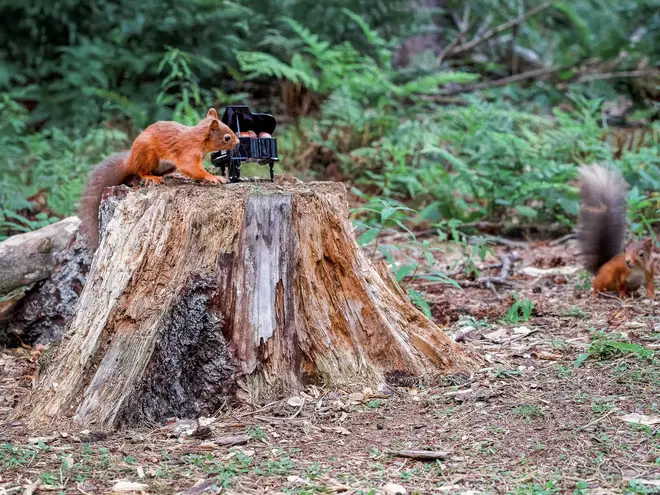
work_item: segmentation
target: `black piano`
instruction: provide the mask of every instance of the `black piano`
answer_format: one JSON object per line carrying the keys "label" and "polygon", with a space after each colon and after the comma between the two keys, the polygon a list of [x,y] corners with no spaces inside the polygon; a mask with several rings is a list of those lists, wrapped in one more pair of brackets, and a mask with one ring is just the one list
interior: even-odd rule
{"label": "black piano", "polygon": [[229,172],[228,178],[230,183],[245,182],[268,181],[268,179],[240,178],[240,167],[243,162],[255,162],[262,165],[269,164],[270,182],[274,182],[274,164],[278,159],[276,139],[271,137],[256,138],[238,135],[242,132],[252,131],[258,135],[265,132],[272,136],[276,126],[276,120],[272,115],[264,113],[252,113],[247,105],[236,105],[227,107],[221,120],[238,136],[240,142],[233,150],[212,152],[210,156],[212,164],[219,169],[224,177],[227,167]]}

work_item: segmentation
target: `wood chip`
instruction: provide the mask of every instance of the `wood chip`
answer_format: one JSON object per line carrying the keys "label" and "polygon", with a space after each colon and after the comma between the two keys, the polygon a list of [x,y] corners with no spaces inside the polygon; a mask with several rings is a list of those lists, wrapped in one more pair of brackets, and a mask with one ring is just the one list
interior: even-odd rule
{"label": "wood chip", "polygon": [[388,453],[395,456],[408,458],[420,460],[433,460],[444,459],[451,455],[451,452],[445,451],[437,451],[415,450],[401,450],[399,451],[389,451]]}
{"label": "wood chip", "polygon": [[629,423],[640,424],[650,426],[660,424],[660,416],[651,416],[634,413],[633,413],[622,416],[618,418]]}
{"label": "wood chip", "polygon": [[250,441],[251,437],[248,435],[244,434],[242,435],[228,436],[219,438],[214,441],[214,443],[220,446],[224,446],[239,445],[244,444]]}
{"label": "wood chip", "polygon": [[119,481],[112,487],[112,491],[117,492],[123,493],[132,492],[140,492],[145,490],[148,488],[148,484],[125,481]]}

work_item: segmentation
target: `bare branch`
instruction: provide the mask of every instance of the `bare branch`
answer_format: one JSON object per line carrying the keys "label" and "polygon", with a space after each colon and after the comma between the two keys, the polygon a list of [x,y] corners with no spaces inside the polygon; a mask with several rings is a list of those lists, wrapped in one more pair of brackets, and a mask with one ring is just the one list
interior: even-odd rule
{"label": "bare branch", "polygon": [[598,80],[609,80],[621,78],[660,77],[660,70],[654,69],[642,69],[644,70],[624,71],[617,71],[602,73],[587,74],[580,76],[573,80],[559,84],[558,89],[565,89],[569,84],[590,82]]}
{"label": "bare branch", "polygon": [[567,67],[559,66],[554,66],[552,67],[537,69],[487,82],[460,87],[442,92],[439,94],[444,97],[464,93],[472,92],[502,86],[530,79],[538,79],[565,69]]}
{"label": "bare branch", "polygon": [[462,44],[454,49],[448,54],[451,56],[466,52],[485,41],[490,39],[504,31],[523,23],[528,19],[550,8],[554,2],[554,0],[549,0],[544,3],[532,9],[525,14],[514,19],[512,19],[489,30],[479,37],[474,39],[468,43]]}

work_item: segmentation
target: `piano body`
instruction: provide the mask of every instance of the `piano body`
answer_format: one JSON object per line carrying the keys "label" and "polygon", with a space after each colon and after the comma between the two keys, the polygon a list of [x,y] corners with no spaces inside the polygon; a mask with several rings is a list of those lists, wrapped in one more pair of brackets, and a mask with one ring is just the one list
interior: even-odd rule
{"label": "piano body", "polygon": [[240,132],[254,131],[258,135],[265,132],[272,136],[276,126],[276,120],[272,115],[264,113],[252,113],[247,105],[235,105],[227,107],[221,120],[238,136],[240,142],[234,149],[227,151],[217,151],[211,153],[211,161],[214,166],[219,167],[223,177],[227,168],[229,182],[244,182],[267,181],[269,179],[242,178],[240,169],[243,162],[254,162],[264,165],[269,164],[270,182],[274,182],[274,163],[278,161],[277,144],[276,139],[272,137],[252,137],[239,135]]}

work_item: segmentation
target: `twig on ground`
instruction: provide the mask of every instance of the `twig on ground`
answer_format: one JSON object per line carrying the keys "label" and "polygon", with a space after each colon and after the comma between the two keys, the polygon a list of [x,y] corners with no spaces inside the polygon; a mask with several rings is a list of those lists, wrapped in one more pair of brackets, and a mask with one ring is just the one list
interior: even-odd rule
{"label": "twig on ground", "polygon": [[471,281],[460,282],[462,287],[477,287],[484,286],[493,292],[496,297],[501,298],[501,297],[497,292],[495,288],[495,284],[500,285],[507,285],[512,283],[507,280],[511,268],[516,261],[519,260],[519,256],[515,254],[504,254],[501,256],[502,268],[500,274],[497,276],[481,277],[477,280],[473,282]]}
{"label": "twig on ground", "polygon": [[558,238],[553,240],[548,243],[549,246],[552,247],[563,244],[571,240],[576,238],[576,234],[575,233],[571,233]]}
{"label": "twig on ground", "polygon": [[477,328],[472,326],[465,326],[452,335],[451,338],[456,342],[463,342],[467,336],[468,335],[473,332],[477,330]]}
{"label": "twig on ground", "polygon": [[255,415],[254,418],[264,421],[279,421],[281,422],[294,420],[300,413],[304,407],[307,402],[303,399],[299,407],[296,412],[292,415],[288,417],[273,417],[259,416]]}
{"label": "twig on ground", "polygon": [[445,459],[452,453],[448,451],[436,451],[414,450],[402,450],[400,451],[387,451],[388,454],[393,455],[398,457],[402,457],[420,460],[432,460]]}
{"label": "twig on ground", "polygon": [[[524,241],[519,241],[508,239],[499,236],[485,235],[487,236],[482,236],[487,242],[495,244],[502,245],[510,247],[515,247],[524,248],[528,247],[528,243]],[[479,236],[472,236],[468,238],[468,243],[471,244],[477,242]]]}
{"label": "twig on ground", "polygon": [[609,416],[615,412],[619,411],[619,409],[615,407],[609,411],[597,418],[591,421],[585,425],[583,426],[578,428],[579,430],[583,430],[599,422]]}
{"label": "twig on ground", "polygon": [[306,401],[303,398],[300,406],[296,412],[291,416],[288,418],[286,419],[291,420],[292,420],[296,418],[300,413],[305,405]]}
{"label": "twig on ground", "polygon": [[249,442],[251,438],[249,435],[245,434],[243,435],[238,435],[222,437],[213,440],[213,443],[220,446],[224,446],[241,445]]}
{"label": "twig on ground", "polygon": [[240,414],[235,416],[237,418],[241,418],[246,416],[250,416],[264,411],[281,402],[283,401],[275,401],[270,403],[269,403],[262,407],[258,409],[248,412]]}

